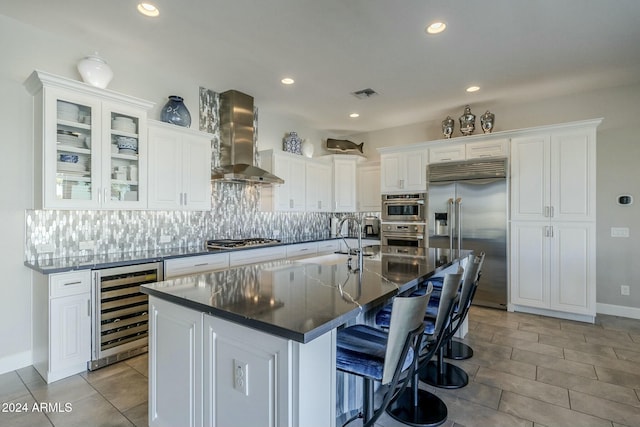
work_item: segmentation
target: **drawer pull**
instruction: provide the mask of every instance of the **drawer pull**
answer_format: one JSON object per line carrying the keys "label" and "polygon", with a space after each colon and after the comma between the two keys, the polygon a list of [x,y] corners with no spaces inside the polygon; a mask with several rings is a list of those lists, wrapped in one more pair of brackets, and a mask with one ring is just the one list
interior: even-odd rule
{"label": "drawer pull", "polygon": [[205,262],[206,263],[194,264],[193,267],[197,267],[209,265],[209,264]]}
{"label": "drawer pull", "polygon": [[82,282],[80,281],[76,281],[72,282],[68,282],[63,284],[63,286],[78,285],[82,284]]}

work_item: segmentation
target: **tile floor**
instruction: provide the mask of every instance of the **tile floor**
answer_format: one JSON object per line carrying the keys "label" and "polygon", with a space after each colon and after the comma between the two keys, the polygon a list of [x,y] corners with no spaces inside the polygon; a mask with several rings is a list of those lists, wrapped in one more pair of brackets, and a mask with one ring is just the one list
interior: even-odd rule
{"label": "tile floor", "polygon": [[[600,315],[595,325],[524,314],[473,307],[469,316],[469,333],[465,341],[474,348],[474,358],[456,363],[470,374],[470,385],[458,390],[444,390],[427,387],[446,402],[450,416],[444,427],[583,426],[631,427],[640,425],[640,320]],[[28,413],[0,412],[0,426],[14,427],[25,426],[88,427],[147,426],[147,356],[143,355],[100,370],[81,374],[47,385],[32,367],[0,375],[0,404],[27,403]],[[46,413],[32,411],[35,402],[60,403],[58,411]],[[402,425],[385,415],[377,422],[380,427],[394,427]],[[64,403],[70,403],[71,411],[65,412]]]}

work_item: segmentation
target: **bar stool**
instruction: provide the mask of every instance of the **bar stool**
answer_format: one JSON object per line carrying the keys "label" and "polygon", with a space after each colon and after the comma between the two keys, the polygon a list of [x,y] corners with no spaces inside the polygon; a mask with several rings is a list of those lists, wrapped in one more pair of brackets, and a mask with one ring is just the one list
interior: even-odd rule
{"label": "bar stool", "polygon": [[[426,341],[422,348],[418,357],[414,359],[414,371],[411,383],[411,388],[406,388],[402,390],[389,406],[387,413],[393,418],[405,424],[416,426],[438,426],[446,421],[448,414],[447,406],[439,397],[425,390],[419,389],[419,379],[417,373],[419,367],[430,360],[443,344],[447,325],[456,302],[458,289],[462,274],[447,274],[444,280],[438,307],[438,313],[436,319],[428,318],[423,320],[425,328]],[[379,320],[384,321],[384,317]]]}
{"label": "bar stool", "polygon": [[[372,426],[396,396],[403,391],[413,375],[424,330],[423,318],[432,289],[428,289],[423,295],[411,297],[395,297],[388,333],[366,325],[355,325],[337,331],[336,368],[341,371],[362,377],[364,382],[363,393],[363,407],[360,413],[346,421],[344,426],[357,418],[363,418],[363,427]],[[374,411],[374,384],[375,380],[388,387],[381,405]]]}
{"label": "bar stool", "polygon": [[[465,360],[470,359],[473,355],[473,350],[471,347],[464,343],[452,339],[448,341],[448,342],[444,352],[444,358],[454,360]],[[478,286],[482,271],[482,268],[485,256],[485,252],[481,252],[480,257],[480,262],[478,267],[478,271],[476,279],[476,285],[474,288],[470,303],[472,303],[474,297]]]}
{"label": "bar stool", "polygon": [[463,278],[459,301],[452,312],[451,317],[445,332],[444,345],[440,347],[436,361],[430,361],[419,369],[419,378],[426,383],[439,388],[461,388],[467,385],[469,380],[466,372],[460,368],[443,360],[444,356],[444,351],[447,344],[453,337],[463,322],[468,312],[477,284],[477,273],[481,261],[481,257],[473,257],[472,261],[467,262]]}

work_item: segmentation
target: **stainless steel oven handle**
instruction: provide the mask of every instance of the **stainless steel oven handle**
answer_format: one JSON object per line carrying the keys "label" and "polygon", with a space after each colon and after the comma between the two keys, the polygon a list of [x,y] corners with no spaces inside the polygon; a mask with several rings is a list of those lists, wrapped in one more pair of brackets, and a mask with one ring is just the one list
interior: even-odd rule
{"label": "stainless steel oven handle", "polygon": [[407,240],[421,240],[425,237],[421,234],[414,234],[394,233],[384,233],[383,236],[385,238],[399,238]]}

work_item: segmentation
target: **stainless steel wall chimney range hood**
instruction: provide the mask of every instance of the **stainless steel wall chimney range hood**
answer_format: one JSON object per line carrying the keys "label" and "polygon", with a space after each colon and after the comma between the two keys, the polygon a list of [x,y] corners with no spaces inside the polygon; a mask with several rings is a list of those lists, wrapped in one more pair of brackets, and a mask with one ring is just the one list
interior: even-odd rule
{"label": "stainless steel wall chimney range hood", "polygon": [[283,184],[284,180],[254,165],[254,129],[253,125],[254,115],[253,97],[235,90],[230,90],[220,94],[220,167],[213,170],[211,179],[235,182],[262,184]]}

